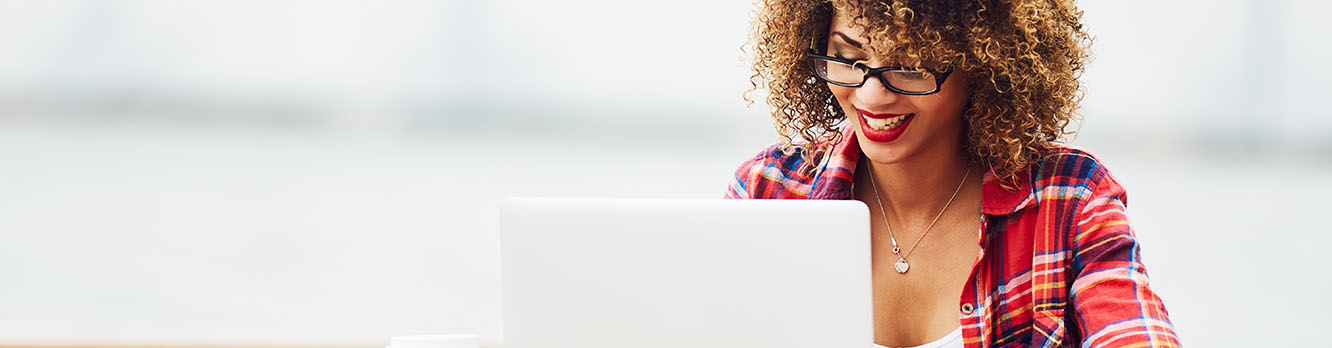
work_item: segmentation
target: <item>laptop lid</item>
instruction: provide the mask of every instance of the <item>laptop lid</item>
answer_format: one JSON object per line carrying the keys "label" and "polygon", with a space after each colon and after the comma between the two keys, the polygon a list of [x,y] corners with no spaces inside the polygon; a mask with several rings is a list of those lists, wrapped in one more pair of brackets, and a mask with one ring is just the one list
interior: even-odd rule
{"label": "laptop lid", "polygon": [[506,200],[501,211],[501,242],[505,348],[746,347],[780,348],[837,347],[869,347],[873,338],[871,298],[870,241],[867,207],[859,201],[771,200],[701,200],[528,198]]}

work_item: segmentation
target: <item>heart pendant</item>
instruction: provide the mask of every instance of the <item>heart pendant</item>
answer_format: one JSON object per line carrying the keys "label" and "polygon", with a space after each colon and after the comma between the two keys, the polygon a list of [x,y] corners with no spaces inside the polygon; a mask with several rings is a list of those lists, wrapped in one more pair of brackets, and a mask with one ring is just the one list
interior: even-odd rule
{"label": "heart pendant", "polygon": [[897,272],[901,274],[905,274],[909,269],[909,265],[904,258],[899,258],[899,260],[894,264],[894,268]]}

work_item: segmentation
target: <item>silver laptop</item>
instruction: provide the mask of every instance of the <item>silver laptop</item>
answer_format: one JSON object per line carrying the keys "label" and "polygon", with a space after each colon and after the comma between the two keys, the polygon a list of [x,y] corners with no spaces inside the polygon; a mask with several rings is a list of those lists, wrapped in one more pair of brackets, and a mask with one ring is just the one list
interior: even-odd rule
{"label": "silver laptop", "polygon": [[867,207],[858,201],[767,200],[675,200],[515,198],[504,202],[501,215],[501,241],[505,348],[585,348],[714,347],[795,348],[870,347],[873,339],[871,300],[870,241]]}

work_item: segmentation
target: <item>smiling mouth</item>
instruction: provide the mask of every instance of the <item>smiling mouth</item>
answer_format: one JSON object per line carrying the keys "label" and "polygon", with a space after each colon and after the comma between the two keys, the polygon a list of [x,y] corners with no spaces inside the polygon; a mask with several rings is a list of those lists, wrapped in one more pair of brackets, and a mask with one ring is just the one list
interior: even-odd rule
{"label": "smiling mouth", "polygon": [[900,127],[906,123],[905,122],[916,115],[912,113],[896,116],[897,117],[879,118],[874,118],[869,115],[863,115],[863,118],[868,126],[873,129],[882,131],[894,129]]}

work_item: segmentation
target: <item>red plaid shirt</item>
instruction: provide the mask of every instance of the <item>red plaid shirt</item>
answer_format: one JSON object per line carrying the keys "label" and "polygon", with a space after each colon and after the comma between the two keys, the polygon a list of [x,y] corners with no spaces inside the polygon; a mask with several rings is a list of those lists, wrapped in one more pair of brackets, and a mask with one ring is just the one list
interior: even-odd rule
{"label": "red plaid shirt", "polygon": [[[985,175],[982,192],[982,221],[978,237],[980,252],[959,302],[960,321],[966,347],[1060,347],[1080,345],[1087,347],[1176,347],[1180,345],[1161,299],[1149,287],[1148,277],[1139,254],[1139,246],[1125,215],[1126,193],[1119,183],[1095,157],[1081,148],[1061,147],[1021,173],[1015,191],[1002,188],[992,172]],[[857,161],[861,155],[854,133],[847,126],[841,142],[788,151],[774,145],[743,163],[737,171],[726,198],[787,199],[853,199],[852,184]],[[813,162],[804,162],[800,151],[811,151]]]}

